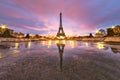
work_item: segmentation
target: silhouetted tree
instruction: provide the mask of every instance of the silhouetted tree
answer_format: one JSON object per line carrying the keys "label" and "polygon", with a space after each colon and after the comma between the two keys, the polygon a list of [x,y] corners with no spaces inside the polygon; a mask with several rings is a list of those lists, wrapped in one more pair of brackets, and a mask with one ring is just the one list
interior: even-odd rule
{"label": "silhouetted tree", "polygon": [[114,36],[115,34],[112,28],[108,28],[107,31],[107,36]]}
{"label": "silhouetted tree", "polygon": [[30,38],[30,35],[28,33],[25,38]]}
{"label": "silhouetted tree", "polygon": [[39,38],[39,35],[37,34],[36,33],[35,38]]}
{"label": "silhouetted tree", "polygon": [[11,35],[9,30],[7,28],[7,31],[6,29],[2,35],[2,37],[7,38],[11,38],[15,37]]}
{"label": "silhouetted tree", "polygon": [[106,31],[103,29],[101,29],[97,31],[95,35],[97,37],[105,37],[106,35]]}
{"label": "silhouetted tree", "polygon": [[93,37],[92,33],[90,33],[89,36],[91,39]]}

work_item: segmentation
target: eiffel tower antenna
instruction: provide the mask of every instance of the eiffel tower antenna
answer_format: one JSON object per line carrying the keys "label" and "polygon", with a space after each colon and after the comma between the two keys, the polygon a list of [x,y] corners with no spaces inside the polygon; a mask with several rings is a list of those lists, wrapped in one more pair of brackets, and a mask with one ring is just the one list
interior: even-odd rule
{"label": "eiffel tower antenna", "polygon": [[62,27],[62,13],[60,11],[60,27]]}

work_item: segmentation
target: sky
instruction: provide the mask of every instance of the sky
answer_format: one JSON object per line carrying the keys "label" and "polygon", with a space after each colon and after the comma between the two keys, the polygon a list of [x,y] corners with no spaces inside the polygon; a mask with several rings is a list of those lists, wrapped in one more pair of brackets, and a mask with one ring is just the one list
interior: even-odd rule
{"label": "sky", "polygon": [[63,24],[64,31],[66,35],[85,35],[91,33],[95,33],[96,30],[101,29],[105,29],[112,26],[116,25],[120,25],[120,4],[119,6],[120,0],[0,0],[0,24],[5,24],[9,27],[7,28],[13,29],[17,32],[21,32],[25,33],[36,34],[45,35],[43,34],[50,35],[56,35],[58,31],[59,25],[59,13],[62,12],[62,16]]}

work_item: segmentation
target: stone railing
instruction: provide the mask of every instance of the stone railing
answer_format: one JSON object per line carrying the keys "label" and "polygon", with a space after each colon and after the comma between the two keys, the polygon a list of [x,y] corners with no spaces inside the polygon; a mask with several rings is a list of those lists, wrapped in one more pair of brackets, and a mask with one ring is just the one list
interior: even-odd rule
{"label": "stone railing", "polygon": [[1,43],[2,42],[6,42],[4,41],[9,42],[21,42],[24,41],[22,42],[27,41],[32,41],[34,39],[27,39],[23,38],[25,39],[13,38],[0,38]]}
{"label": "stone railing", "polygon": [[107,37],[103,40],[106,42],[120,42],[120,37]]}
{"label": "stone railing", "polygon": [[106,37],[102,38],[80,38],[76,40],[85,41],[98,41],[111,42],[120,42],[120,37]]}

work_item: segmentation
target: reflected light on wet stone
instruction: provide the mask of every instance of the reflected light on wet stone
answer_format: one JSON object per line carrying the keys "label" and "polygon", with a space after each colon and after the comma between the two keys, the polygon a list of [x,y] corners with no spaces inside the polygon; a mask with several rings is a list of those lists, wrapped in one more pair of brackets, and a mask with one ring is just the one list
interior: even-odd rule
{"label": "reflected light on wet stone", "polygon": [[66,39],[65,41],[64,39],[62,44],[66,44]]}
{"label": "reflected light on wet stone", "polygon": [[28,48],[30,48],[32,43],[33,42],[28,42]]}
{"label": "reflected light on wet stone", "polygon": [[55,43],[58,44],[59,42],[59,40],[56,40]]}
{"label": "reflected light on wet stone", "polygon": [[42,41],[42,46],[45,46],[46,44],[46,42],[44,41]]}
{"label": "reflected light on wet stone", "polygon": [[0,54],[0,59],[5,57],[3,55],[1,52]]}
{"label": "reflected light on wet stone", "polygon": [[74,41],[69,41],[71,48],[74,48],[75,46]]}
{"label": "reflected light on wet stone", "polygon": [[85,45],[87,48],[89,46],[88,42],[86,42]]}
{"label": "reflected light on wet stone", "polygon": [[19,46],[19,43],[15,43],[15,48],[16,50]]}
{"label": "reflected light on wet stone", "polygon": [[48,40],[48,49],[52,44],[51,40]]}
{"label": "reflected light on wet stone", "polygon": [[66,44],[66,40],[56,40],[55,43],[58,44]]}
{"label": "reflected light on wet stone", "polygon": [[66,40],[57,40],[56,39],[55,44],[66,44]]}
{"label": "reflected light on wet stone", "polygon": [[13,50],[13,51],[12,55],[15,56],[21,51],[17,50]]}
{"label": "reflected light on wet stone", "polygon": [[[31,49],[24,48],[24,46],[28,46],[28,43],[28,42],[23,42],[17,43],[18,49],[9,49],[6,51],[5,49],[1,50],[0,51],[1,65],[2,65],[0,69],[2,74],[3,71],[5,73],[0,76],[3,76],[2,80],[18,80],[16,79],[23,80],[47,80],[47,79],[52,80],[77,80],[98,80],[96,79],[103,80],[118,80],[120,79],[119,74],[120,74],[119,70],[120,66],[119,64],[120,56],[117,56],[120,54],[113,54],[111,53],[111,49],[115,51],[113,52],[120,50],[119,45],[107,45],[109,44],[98,42],[88,42],[64,40],[48,41],[50,40],[47,41],[35,42],[29,42],[30,43],[32,43],[31,47],[33,48]],[[110,51],[107,50],[106,47],[110,47],[111,46]],[[10,43],[12,47],[15,43]],[[49,44],[50,45],[49,47],[51,48],[47,49],[46,49]],[[4,67],[3,61],[5,62],[5,66]],[[42,43],[43,42],[43,44],[46,46],[42,46]],[[71,46],[75,48],[73,48],[71,50]],[[6,45],[6,43],[3,44]],[[57,43],[59,44],[54,44]],[[100,50],[97,49],[99,48]],[[52,45],[52,49],[51,47]],[[116,48],[117,46],[117,50]],[[112,78],[111,76],[112,74]]]}
{"label": "reflected light on wet stone", "polygon": [[104,49],[105,48],[104,43],[99,42],[98,44],[97,42],[97,48],[100,49]]}

